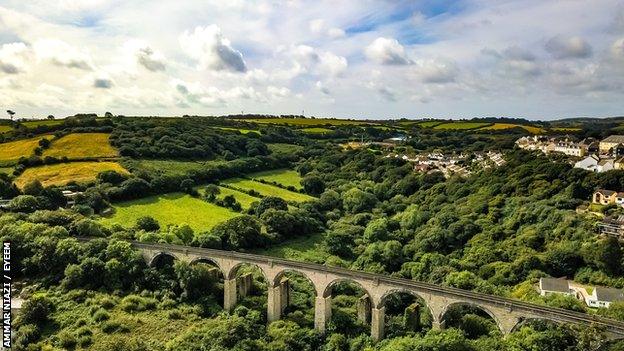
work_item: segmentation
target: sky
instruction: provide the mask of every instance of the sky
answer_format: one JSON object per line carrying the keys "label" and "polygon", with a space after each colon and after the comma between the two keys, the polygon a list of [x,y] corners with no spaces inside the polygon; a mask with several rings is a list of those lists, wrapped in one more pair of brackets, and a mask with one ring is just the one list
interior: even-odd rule
{"label": "sky", "polygon": [[127,115],[217,115],[245,113],[283,114],[360,119],[510,117],[547,120],[567,117],[624,115],[624,1],[608,0],[393,0],[281,0],[187,0],[183,1],[147,0],[0,0],[0,106],[23,118],[109,112]]}

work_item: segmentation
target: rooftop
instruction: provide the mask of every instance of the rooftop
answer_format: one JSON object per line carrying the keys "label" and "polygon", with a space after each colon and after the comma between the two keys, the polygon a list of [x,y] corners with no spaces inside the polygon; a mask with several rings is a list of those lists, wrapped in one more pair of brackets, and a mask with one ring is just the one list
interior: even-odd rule
{"label": "rooftop", "polygon": [[540,289],[546,291],[562,292],[567,293],[569,292],[569,286],[568,281],[564,279],[548,278],[540,278]]}
{"label": "rooftop", "polygon": [[613,143],[624,143],[624,135],[612,135],[602,140],[602,142]]}
{"label": "rooftop", "polygon": [[595,294],[598,301],[604,301],[608,302],[617,301],[624,301],[624,291],[620,289],[600,287],[595,287]]}

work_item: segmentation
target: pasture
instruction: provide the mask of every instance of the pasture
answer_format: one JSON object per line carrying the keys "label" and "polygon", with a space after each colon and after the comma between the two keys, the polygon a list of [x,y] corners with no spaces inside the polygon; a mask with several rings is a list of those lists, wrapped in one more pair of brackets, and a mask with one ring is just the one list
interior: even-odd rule
{"label": "pasture", "polygon": [[487,126],[479,129],[482,130],[502,130],[514,128],[518,128],[516,127],[522,128],[533,134],[540,134],[544,132],[545,131],[541,128],[537,127],[528,125],[524,125],[507,123],[494,123],[493,125]]}
{"label": "pasture", "polygon": [[218,199],[222,199],[226,196],[230,195],[234,196],[236,200],[240,203],[243,209],[247,209],[250,208],[252,203],[260,201],[261,199],[236,190],[224,187],[219,187],[220,193],[217,197]]}
{"label": "pasture", "polygon": [[64,120],[50,120],[46,119],[44,120],[33,120],[22,122],[20,123],[24,126],[28,128],[34,128],[40,126],[48,126],[59,125],[64,123]]}
{"label": "pasture", "polygon": [[276,170],[272,170],[249,174],[248,176],[253,179],[260,179],[264,180],[268,182],[274,182],[282,185],[287,187],[292,186],[297,189],[302,189],[301,182],[301,177],[297,171],[286,169],[280,169]]}
{"label": "pasture", "polygon": [[53,141],[49,148],[44,151],[44,156],[50,156],[58,158],[66,157],[70,159],[103,158],[118,157],[117,151],[109,144],[109,134],[105,133],[72,133]]}
{"label": "pasture", "polygon": [[239,128],[225,127],[215,127],[215,128],[228,131],[237,131],[243,134],[253,133],[260,134],[260,131],[256,130]]}
{"label": "pasture", "polygon": [[128,173],[122,166],[115,162],[90,162],[75,162],[40,166],[36,167],[28,168],[15,180],[16,185],[20,188],[31,181],[38,180],[45,186],[54,185],[63,185],[71,181],[82,182],[87,182],[95,180],[97,174],[104,171],[111,170],[124,174]]}
{"label": "pasture", "polygon": [[309,128],[304,128],[299,130],[301,131],[308,134],[325,134],[333,132],[333,130],[331,129],[319,127],[313,127]]}
{"label": "pasture", "polygon": [[440,124],[434,126],[433,129],[442,130],[470,130],[484,127],[490,125],[490,123],[476,122],[468,122],[459,121],[455,122],[448,122]]}
{"label": "pasture", "polygon": [[40,140],[44,138],[50,138],[53,136],[47,135],[45,136],[39,136],[28,139],[18,140],[0,144],[0,162],[4,163],[8,163],[17,161],[21,157],[28,157],[32,155],[37,147]]}
{"label": "pasture", "polygon": [[186,161],[164,160],[127,160],[122,163],[132,172],[143,171],[150,173],[171,176],[178,176],[185,175],[192,171],[200,170],[209,166],[214,166],[227,163],[227,161],[218,160],[210,161]]}
{"label": "pasture", "polygon": [[316,199],[313,197],[308,195],[290,191],[279,187],[268,184],[264,184],[253,180],[238,178],[231,178],[223,181],[222,183],[228,185],[233,188],[245,191],[254,190],[264,196],[277,196],[289,202],[302,202]]}
{"label": "pasture", "polygon": [[110,217],[101,219],[101,222],[105,225],[119,224],[125,227],[131,227],[135,225],[137,219],[144,216],[150,216],[154,218],[164,227],[169,224],[176,225],[183,224],[187,224],[196,232],[207,231],[220,222],[241,215],[223,207],[221,207],[183,193],[168,193],[170,194],[159,195],[133,200],[115,203],[113,207],[116,212]]}
{"label": "pasture", "polygon": [[257,119],[245,119],[244,121],[257,123],[262,124],[278,124],[282,125],[303,126],[318,126],[329,125],[333,126],[348,125],[373,125],[377,123],[367,121],[363,121],[340,119],[333,119],[311,118],[259,118]]}

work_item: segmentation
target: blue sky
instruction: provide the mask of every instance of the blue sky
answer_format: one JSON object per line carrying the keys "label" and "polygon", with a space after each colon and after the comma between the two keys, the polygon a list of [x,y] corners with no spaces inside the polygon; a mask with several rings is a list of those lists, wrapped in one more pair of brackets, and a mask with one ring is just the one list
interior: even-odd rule
{"label": "blue sky", "polygon": [[182,2],[158,0],[61,0],[57,2],[6,0],[0,3],[0,105],[26,117],[109,111],[129,115],[216,115],[238,113],[294,114],[305,110],[307,115],[353,118],[459,118],[502,116],[547,119],[582,116],[621,116],[624,97],[624,3],[615,0],[587,1],[504,0],[414,1],[363,0],[347,1],[190,0]]}

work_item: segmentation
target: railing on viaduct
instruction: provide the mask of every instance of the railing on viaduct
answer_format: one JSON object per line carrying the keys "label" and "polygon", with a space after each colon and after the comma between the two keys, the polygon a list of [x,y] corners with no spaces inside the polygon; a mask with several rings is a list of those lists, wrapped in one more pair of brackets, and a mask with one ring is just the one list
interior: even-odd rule
{"label": "railing on viaduct", "polygon": [[[567,310],[532,304],[526,302],[444,286],[341,268],[258,255],[235,252],[174,245],[131,242],[133,246],[141,252],[148,264],[152,265],[163,256],[167,256],[192,263],[201,262],[209,262],[219,269],[224,279],[224,309],[229,311],[234,307],[240,294],[249,287],[249,282],[242,282],[237,275],[238,269],[243,265],[253,265],[259,268],[268,284],[268,305],[267,318],[269,322],[279,320],[288,302],[288,285],[283,275],[288,272],[296,272],[309,280],[315,291],[315,327],[319,332],[324,332],[331,317],[332,286],[337,283],[347,281],[359,285],[368,297],[366,306],[369,310],[364,312],[370,317],[371,335],[376,341],[384,337],[385,304],[388,297],[397,292],[407,293],[421,299],[432,316],[432,328],[443,328],[445,315],[449,307],[456,305],[470,305],[480,308],[493,318],[504,335],[509,333],[526,321],[533,320],[547,320],[563,323],[594,325],[604,329],[608,337],[612,339],[624,338],[624,322]],[[86,238],[79,238],[83,241],[93,240]]]}

